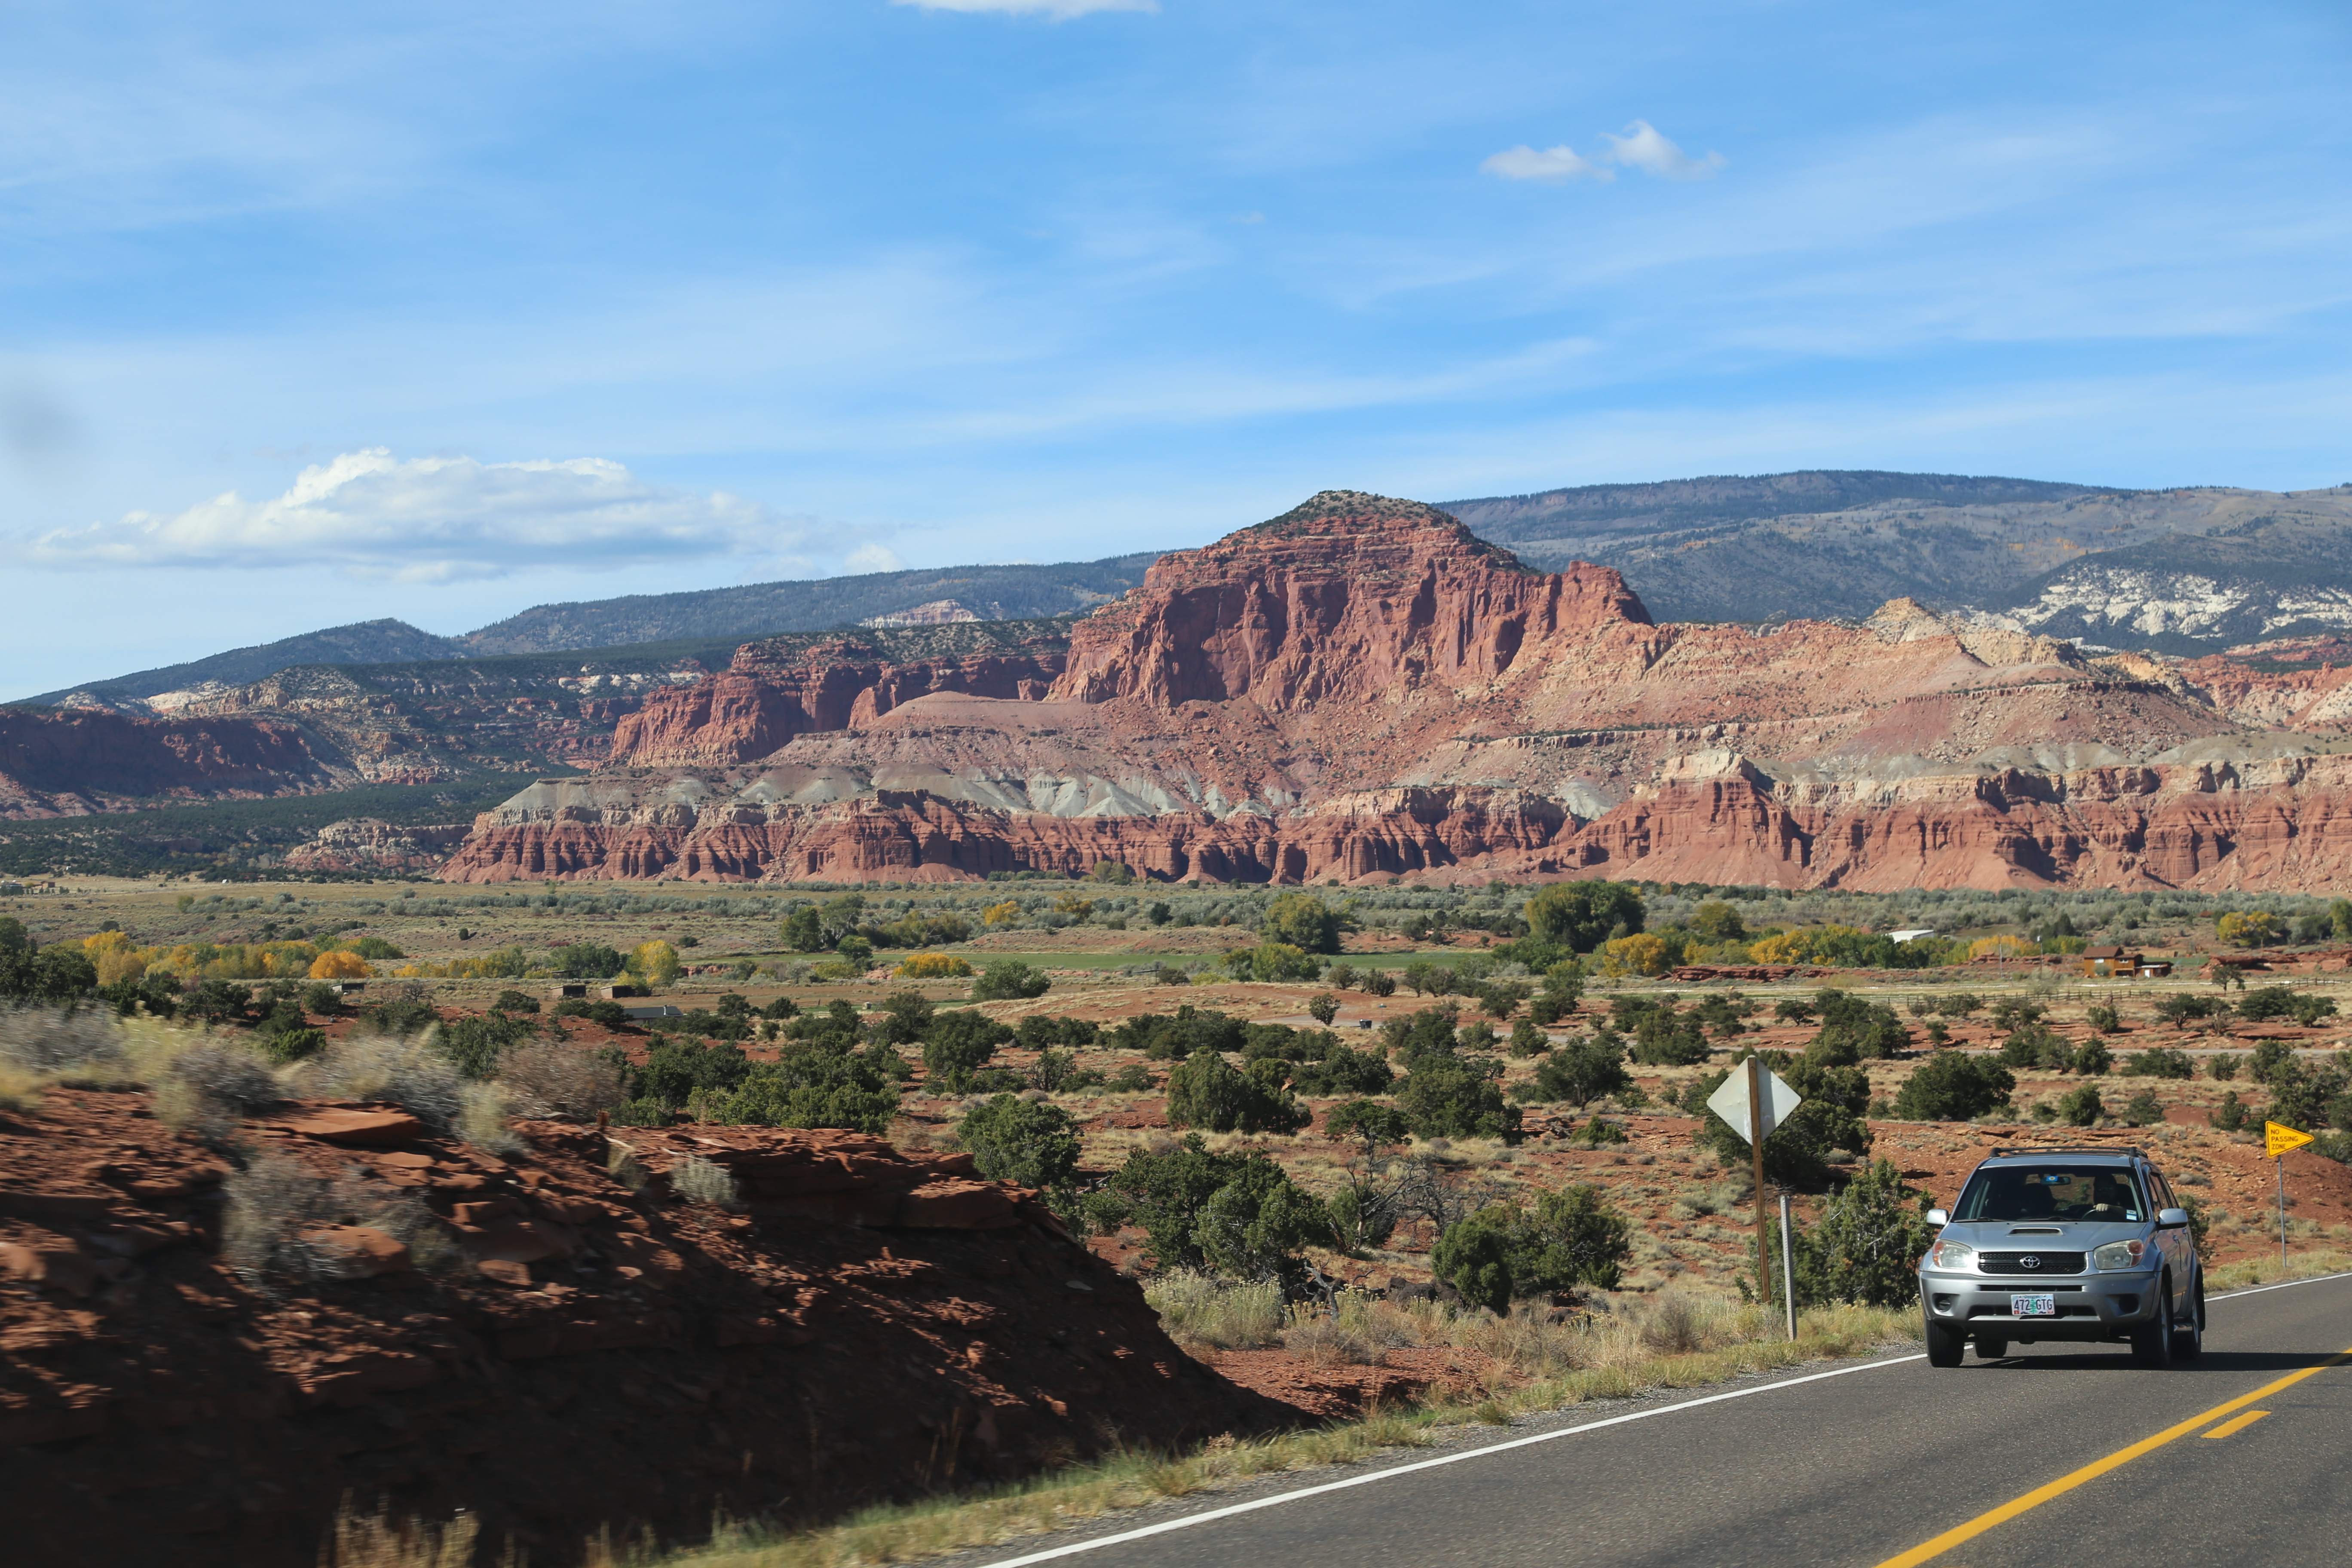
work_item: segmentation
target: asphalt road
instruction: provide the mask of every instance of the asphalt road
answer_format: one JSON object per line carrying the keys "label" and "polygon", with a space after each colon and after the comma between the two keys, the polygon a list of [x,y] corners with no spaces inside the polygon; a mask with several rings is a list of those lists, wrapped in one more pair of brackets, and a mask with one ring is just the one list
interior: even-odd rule
{"label": "asphalt road", "polygon": [[[2343,1564],[2352,1556],[2352,1281],[2337,1278],[2211,1300],[2205,1355],[2160,1372],[2133,1366],[2126,1347],[2043,1345],[1939,1372],[1919,1359],[1881,1361],[1832,1376],[1766,1378],[1738,1397],[1663,1401],[1643,1416],[1585,1432],[1591,1408],[1504,1434],[1475,1450],[1287,1479],[975,1554],[999,1566],[1053,1561],[1081,1568],[1295,1568],[1708,1565],[1986,1568],[2173,1557],[2203,1563]],[[1221,1519],[1222,1509],[1280,1499]]]}

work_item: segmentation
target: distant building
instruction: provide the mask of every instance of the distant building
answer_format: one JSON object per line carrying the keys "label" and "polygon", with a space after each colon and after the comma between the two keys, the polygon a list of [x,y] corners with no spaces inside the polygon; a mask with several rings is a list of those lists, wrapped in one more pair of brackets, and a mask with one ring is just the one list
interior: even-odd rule
{"label": "distant building", "polygon": [[1916,928],[1894,931],[1887,934],[1894,942],[1902,943],[1936,935],[1936,931],[1932,928]]}
{"label": "distant building", "polygon": [[[2142,978],[2147,966],[2142,954],[2111,945],[2086,947],[2078,956],[2082,965],[2082,972],[2087,978]],[[2156,965],[2158,973],[2169,973],[2169,963]]]}
{"label": "distant building", "polygon": [[583,983],[562,983],[548,987],[547,993],[551,999],[558,1000],[572,999],[585,999],[588,994],[589,986]]}

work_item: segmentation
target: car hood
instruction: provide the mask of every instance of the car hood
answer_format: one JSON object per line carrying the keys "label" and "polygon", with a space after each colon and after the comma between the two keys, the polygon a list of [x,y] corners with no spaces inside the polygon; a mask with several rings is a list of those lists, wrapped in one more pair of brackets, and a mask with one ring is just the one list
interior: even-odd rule
{"label": "car hood", "polygon": [[2054,1222],[2055,1235],[2046,1226],[2037,1234],[2014,1235],[2009,1222],[1954,1223],[1940,1233],[1948,1238],[1965,1242],[1981,1250],[2028,1251],[2040,1247],[2056,1250],[2088,1250],[2113,1240],[2144,1238],[2152,1228],[2153,1220],[2112,1222]]}

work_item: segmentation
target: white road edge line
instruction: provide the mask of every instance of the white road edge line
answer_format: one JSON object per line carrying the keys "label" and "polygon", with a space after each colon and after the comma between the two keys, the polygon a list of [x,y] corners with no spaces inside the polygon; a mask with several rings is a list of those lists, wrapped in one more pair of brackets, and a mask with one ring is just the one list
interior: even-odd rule
{"label": "white road edge line", "polygon": [[2304,1285],[2348,1279],[2352,1279],[2352,1270],[2262,1286],[2245,1288],[2208,1298],[2208,1302],[2225,1300]]}
{"label": "white road edge line", "polygon": [[[985,1568],[1022,1568],[1321,1495],[1525,1447],[1696,1407],[1926,1359],[1924,1352],[1880,1360],[1745,1389],[1731,1391],[1514,1439],[1278,1494],[1083,1542],[1072,1542],[987,1564]],[[2352,1278],[2352,1271],[2234,1290],[2209,1299],[2209,1304],[2297,1286]]]}
{"label": "white road edge line", "polygon": [[1019,1568],[1191,1527],[1274,1506],[1604,1428],[1714,1404],[1925,1359],[1923,1352],[1876,1361],[1745,1389],[1735,1390],[1493,1444],[1256,1500],[1095,1539],[1066,1544],[993,1563],[987,1568]]}

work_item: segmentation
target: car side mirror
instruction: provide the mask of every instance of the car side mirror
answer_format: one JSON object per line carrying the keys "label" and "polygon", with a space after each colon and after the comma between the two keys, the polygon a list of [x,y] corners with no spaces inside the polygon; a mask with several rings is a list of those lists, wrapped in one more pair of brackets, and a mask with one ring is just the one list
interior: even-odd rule
{"label": "car side mirror", "polygon": [[2186,1210],[2179,1208],[2166,1208],[2159,1211],[2157,1217],[2157,1227],[2161,1228],[2177,1228],[2189,1226],[2191,1222]]}
{"label": "car side mirror", "polygon": [[1931,1208],[1925,1216],[1929,1225],[1939,1227],[1948,1225],[1949,1219],[1948,1212],[1941,1208]]}

